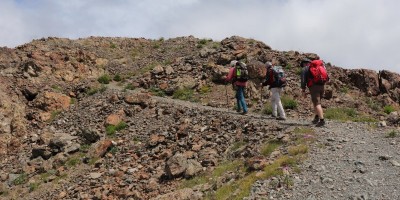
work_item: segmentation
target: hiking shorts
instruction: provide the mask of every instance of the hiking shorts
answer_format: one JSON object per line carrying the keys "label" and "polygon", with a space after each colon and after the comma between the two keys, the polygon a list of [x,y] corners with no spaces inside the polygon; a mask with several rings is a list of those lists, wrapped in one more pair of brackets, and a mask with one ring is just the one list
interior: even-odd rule
{"label": "hiking shorts", "polygon": [[324,85],[317,85],[315,84],[313,85],[309,88],[311,96],[311,99],[314,106],[322,104],[321,103],[321,99],[324,93]]}

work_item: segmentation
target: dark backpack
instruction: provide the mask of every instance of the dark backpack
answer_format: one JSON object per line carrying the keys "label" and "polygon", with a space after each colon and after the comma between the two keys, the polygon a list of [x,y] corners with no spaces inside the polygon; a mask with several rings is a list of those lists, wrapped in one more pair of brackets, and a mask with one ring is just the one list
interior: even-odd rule
{"label": "dark backpack", "polygon": [[249,80],[249,75],[247,67],[244,63],[240,62],[238,62],[236,63],[235,72],[235,76],[236,80],[241,82],[245,82]]}
{"label": "dark backpack", "polygon": [[269,77],[267,77],[268,86],[269,85],[273,87],[285,87],[286,85],[286,78],[285,73],[282,67],[283,66],[274,66],[268,69]]}
{"label": "dark backpack", "polygon": [[324,85],[329,79],[328,73],[327,72],[323,61],[321,60],[313,60],[309,68],[309,72],[310,76],[308,82],[308,87],[312,86],[314,84],[320,85]]}

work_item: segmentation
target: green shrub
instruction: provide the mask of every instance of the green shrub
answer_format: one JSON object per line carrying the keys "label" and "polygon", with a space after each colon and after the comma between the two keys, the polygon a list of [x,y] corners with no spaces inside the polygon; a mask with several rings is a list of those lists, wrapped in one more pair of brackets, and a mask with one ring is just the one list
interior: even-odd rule
{"label": "green shrub", "polygon": [[73,167],[81,163],[81,159],[78,157],[72,157],[68,159],[66,163],[67,166],[69,167]]}
{"label": "green shrub", "polygon": [[152,95],[153,93],[153,95],[162,97],[166,96],[165,91],[155,87],[151,87],[149,90]]}
{"label": "green shrub", "polygon": [[368,98],[366,101],[367,105],[373,110],[376,111],[380,111],[381,107],[381,105],[377,102],[372,99],[373,98]]}
{"label": "green shrub", "polygon": [[122,77],[118,74],[116,74],[113,79],[114,81],[118,82],[122,81]]}
{"label": "green shrub", "polygon": [[384,111],[386,114],[390,114],[390,113],[395,111],[395,108],[393,106],[389,105],[385,106],[384,107]]}
{"label": "green shrub", "polygon": [[340,92],[346,94],[349,92],[349,88],[345,86],[341,88],[340,87]]}
{"label": "green shrub", "polygon": [[176,99],[178,99],[188,101],[197,101],[194,97],[194,91],[192,89],[186,88],[182,88],[184,89],[180,89],[176,90],[173,94],[173,98]]}
{"label": "green shrub", "polygon": [[112,43],[110,43],[110,48],[114,49],[118,46],[116,44]]}
{"label": "green shrub", "polygon": [[107,74],[105,74],[101,76],[97,79],[99,83],[105,84],[109,84],[110,80],[111,82],[111,77]]}
{"label": "green shrub", "polygon": [[266,102],[268,103],[265,103],[263,109],[262,110],[262,114],[269,115],[273,114],[272,113],[272,107],[270,102]]}
{"label": "green shrub", "polygon": [[296,109],[298,105],[297,101],[296,101],[291,97],[285,95],[284,94],[281,98],[282,103],[284,108],[287,109]]}
{"label": "green shrub", "polygon": [[208,40],[206,39],[200,39],[202,40],[198,41],[198,44],[204,45],[208,43]]}
{"label": "green shrub", "polygon": [[386,136],[388,138],[394,138],[398,136],[398,134],[395,130],[391,130],[393,131],[388,132]]}
{"label": "green shrub", "polygon": [[22,174],[21,174],[14,180],[11,182],[15,185],[20,185],[26,183],[28,180],[28,175],[24,173]]}
{"label": "green shrub", "polygon": [[206,94],[210,92],[211,92],[211,87],[208,85],[204,85],[199,89],[199,93],[202,94]]}
{"label": "green shrub", "polygon": [[124,88],[126,90],[134,90],[135,88],[133,84],[132,83],[128,83]]}
{"label": "green shrub", "polygon": [[126,123],[122,121],[123,122],[118,123],[115,127],[115,125],[108,125],[106,128],[106,134],[110,136],[115,134],[116,131],[119,131],[124,129],[128,126],[127,125]]}

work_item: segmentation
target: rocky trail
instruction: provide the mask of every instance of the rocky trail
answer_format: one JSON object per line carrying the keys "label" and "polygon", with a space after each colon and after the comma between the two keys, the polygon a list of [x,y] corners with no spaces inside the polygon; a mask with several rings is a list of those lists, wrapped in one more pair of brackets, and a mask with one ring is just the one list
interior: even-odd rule
{"label": "rocky trail", "polygon": [[[202,113],[206,112],[213,113],[208,116],[228,116],[236,121],[243,119],[250,121],[279,127],[273,136],[253,135],[253,139],[264,139],[261,137],[274,137],[278,135],[288,133],[288,129],[303,127],[309,127],[315,131],[315,140],[311,145],[307,157],[300,165],[300,173],[289,172],[287,175],[293,183],[289,187],[273,184],[274,178],[256,181],[252,186],[250,196],[245,199],[327,199],[352,199],[356,200],[377,199],[398,199],[400,195],[398,188],[398,179],[400,175],[400,160],[399,145],[400,139],[396,137],[391,138],[387,135],[392,129],[385,127],[377,127],[376,123],[337,122],[329,120],[325,127],[317,128],[310,124],[309,120],[291,119],[284,121],[278,121],[270,117],[256,113],[250,113],[246,115],[241,115],[226,108],[217,108],[181,100],[152,96],[153,100],[170,107],[177,107]],[[181,190],[175,191],[172,186],[173,191],[154,199],[166,199],[173,197],[180,199],[201,199],[205,196],[192,191],[186,193]]]}
{"label": "rocky trail", "polygon": [[[308,200],[327,199],[352,199],[356,200],[379,199],[400,199],[400,191],[398,187],[400,175],[400,139],[395,136],[391,137],[388,135],[392,129],[383,127],[377,128],[376,124],[370,123],[342,122],[329,121],[325,127],[315,128],[316,136],[316,141],[312,145],[308,154],[308,158],[301,164],[301,172],[298,174],[292,174],[293,182],[293,186],[288,189],[273,189],[269,186],[270,180],[257,181],[252,188],[252,194],[248,199],[291,199],[296,200],[303,199]],[[188,102],[170,99],[156,97],[157,100],[193,107],[238,115],[237,113],[225,109],[202,106]],[[285,130],[290,126],[304,126],[313,127],[308,121],[289,119],[285,121],[277,121],[281,126],[287,127],[281,130]],[[258,114],[251,113],[242,117],[261,119],[266,123],[273,123],[274,119]]]}

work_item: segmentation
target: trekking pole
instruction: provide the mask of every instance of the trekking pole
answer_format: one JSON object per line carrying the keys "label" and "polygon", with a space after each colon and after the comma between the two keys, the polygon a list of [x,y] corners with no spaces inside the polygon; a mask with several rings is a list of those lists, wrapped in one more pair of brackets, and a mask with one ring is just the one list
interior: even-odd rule
{"label": "trekking pole", "polygon": [[225,84],[226,98],[226,104],[229,109],[229,105],[227,104],[229,104],[228,97],[227,84]]}

